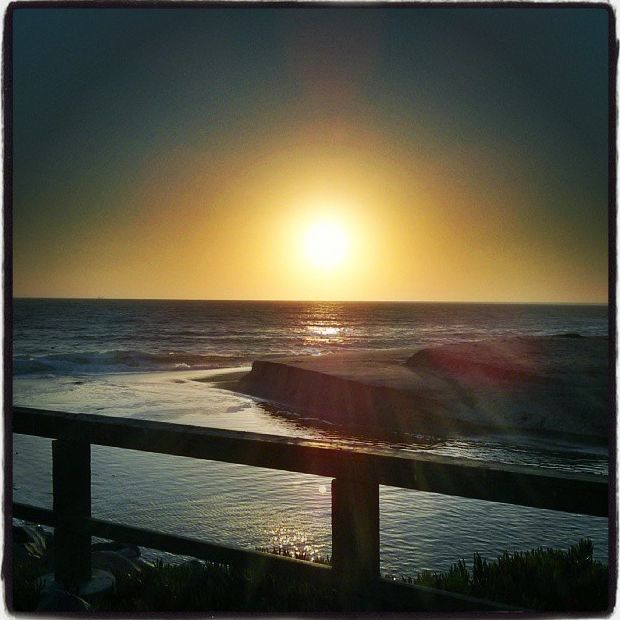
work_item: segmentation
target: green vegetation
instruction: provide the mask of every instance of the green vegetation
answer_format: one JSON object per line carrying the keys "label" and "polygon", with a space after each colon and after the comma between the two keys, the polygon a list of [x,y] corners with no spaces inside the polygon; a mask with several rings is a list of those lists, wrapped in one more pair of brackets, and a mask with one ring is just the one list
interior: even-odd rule
{"label": "green vegetation", "polygon": [[[181,564],[165,564],[161,562],[144,566],[140,573],[131,577],[118,576],[115,592],[91,603],[94,611],[126,612],[155,611],[241,611],[274,612],[339,610],[335,591],[268,575],[235,571],[224,565],[191,561]],[[540,611],[602,611],[608,608],[607,590],[608,586],[607,567],[592,558],[593,547],[590,540],[582,540],[567,551],[542,548],[527,552],[503,553],[497,560],[487,561],[476,554],[471,571],[462,559],[443,572],[424,572],[413,578],[402,578],[406,582],[442,589]],[[36,608],[39,598],[35,572],[22,562],[14,571],[14,607],[16,611],[32,611]]]}
{"label": "green vegetation", "polygon": [[296,610],[303,611],[328,611],[334,608],[333,593],[310,585],[268,575],[234,571],[225,566],[195,561],[177,565],[165,564],[158,562],[152,567],[147,567],[138,578],[117,580],[117,593],[103,601],[96,608],[103,611],[198,611],[211,610],[281,612]]}
{"label": "green vegetation", "polygon": [[591,540],[583,539],[566,551],[540,547],[531,551],[510,553],[505,552],[496,560],[490,562],[475,554],[471,572],[462,560],[452,565],[448,571],[440,573],[426,572],[420,574],[415,578],[414,583],[505,603],[534,610],[547,611],[601,611],[608,607],[608,567],[593,559],[593,546]]}

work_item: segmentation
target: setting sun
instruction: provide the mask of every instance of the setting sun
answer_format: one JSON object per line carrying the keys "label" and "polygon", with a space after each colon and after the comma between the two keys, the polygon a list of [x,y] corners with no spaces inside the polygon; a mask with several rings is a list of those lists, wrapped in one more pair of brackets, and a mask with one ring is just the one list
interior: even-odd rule
{"label": "setting sun", "polygon": [[313,265],[326,269],[330,269],[340,264],[345,257],[347,253],[349,243],[347,234],[343,228],[335,222],[325,220],[314,223],[305,233],[304,246],[306,256]]}

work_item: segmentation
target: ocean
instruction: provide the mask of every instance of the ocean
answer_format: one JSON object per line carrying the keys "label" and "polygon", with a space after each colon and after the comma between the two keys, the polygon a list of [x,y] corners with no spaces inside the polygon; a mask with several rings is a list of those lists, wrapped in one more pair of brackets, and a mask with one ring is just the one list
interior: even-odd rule
{"label": "ocean", "polygon": [[[542,335],[576,333],[587,337],[608,335],[607,306],[586,305],[201,301],[16,299],[13,305],[13,403],[24,406],[148,419],[255,432],[322,439],[353,448],[368,445],[575,472],[607,474],[608,456],[605,448],[565,440],[499,435],[443,438],[420,435],[375,437],[347,434],[339,428],[268,403],[194,379],[249,367],[254,359],[298,354],[326,355],[345,350],[405,348],[510,335]],[[97,517],[216,542],[291,552],[304,551],[311,557],[331,554],[329,478],[94,446],[93,451],[93,514]],[[587,536],[593,540],[596,558],[607,562],[608,530],[606,519],[381,487],[381,569],[384,574],[395,575],[445,569],[461,557],[470,562],[475,552],[492,559],[505,550],[525,550],[539,545],[564,548]],[[14,500],[51,508],[51,441],[15,435],[13,483]],[[147,549],[145,556],[174,558]]]}

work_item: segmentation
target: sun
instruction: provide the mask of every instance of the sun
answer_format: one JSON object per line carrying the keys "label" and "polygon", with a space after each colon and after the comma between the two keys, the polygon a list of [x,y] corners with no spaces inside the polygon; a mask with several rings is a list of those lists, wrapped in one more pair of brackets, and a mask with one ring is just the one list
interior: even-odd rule
{"label": "sun", "polygon": [[308,260],[315,266],[324,269],[331,269],[339,265],[343,261],[347,254],[349,243],[348,236],[345,230],[336,222],[328,220],[321,220],[313,224],[305,233],[304,244],[305,253]]}

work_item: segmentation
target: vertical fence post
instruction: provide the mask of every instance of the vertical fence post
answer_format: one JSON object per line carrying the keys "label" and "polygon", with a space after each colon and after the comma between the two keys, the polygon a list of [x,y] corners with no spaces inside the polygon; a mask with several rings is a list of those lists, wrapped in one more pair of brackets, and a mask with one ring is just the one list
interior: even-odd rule
{"label": "vertical fence post", "polygon": [[91,474],[90,443],[59,439],[52,442],[53,474],[53,507],[57,522],[55,529],[54,544],[55,579],[66,588],[75,589],[83,582],[91,579],[91,539],[87,520],[91,515]]}
{"label": "vertical fence post", "polygon": [[379,485],[372,481],[357,481],[344,478],[337,478],[332,481],[332,567],[335,573],[336,583],[343,606],[371,610],[380,573],[379,532]]}

